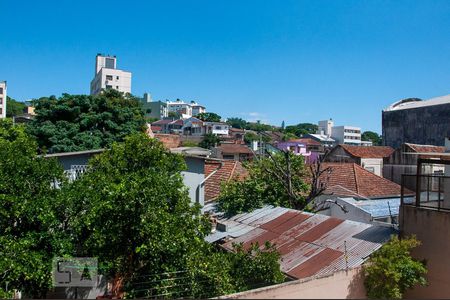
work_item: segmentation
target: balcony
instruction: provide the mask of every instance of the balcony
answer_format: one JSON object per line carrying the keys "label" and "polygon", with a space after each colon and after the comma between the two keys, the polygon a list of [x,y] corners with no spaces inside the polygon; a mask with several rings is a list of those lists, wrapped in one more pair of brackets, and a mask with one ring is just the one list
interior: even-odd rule
{"label": "balcony", "polygon": [[401,206],[405,205],[433,209],[440,211],[450,211],[450,177],[442,175],[406,175],[402,175]]}

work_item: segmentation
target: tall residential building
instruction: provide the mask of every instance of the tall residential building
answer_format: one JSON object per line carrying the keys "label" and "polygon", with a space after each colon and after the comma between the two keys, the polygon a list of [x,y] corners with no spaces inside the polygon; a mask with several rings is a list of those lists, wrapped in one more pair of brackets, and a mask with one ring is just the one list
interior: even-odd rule
{"label": "tall residential building", "polygon": [[6,111],[7,93],[7,82],[5,81],[0,81],[0,118],[6,118]]}
{"label": "tall residential building", "polygon": [[194,101],[191,101],[192,113],[193,116],[196,116],[201,113],[206,113],[206,108],[204,106],[200,105]]}
{"label": "tall residential building", "polygon": [[331,120],[318,121],[318,131],[315,136],[321,137],[324,139],[331,138],[337,144],[361,145],[361,128],[352,126],[334,126],[334,122],[330,119]]}
{"label": "tall residential building", "polygon": [[331,137],[339,144],[357,145],[361,145],[361,129],[360,127],[348,126],[333,126],[332,128],[332,132]]}
{"label": "tall residential building", "polygon": [[90,94],[95,95],[99,94],[103,89],[114,89],[126,93],[131,93],[131,81],[132,73],[118,69],[117,68],[117,60],[116,56],[111,56],[107,55],[97,54],[96,58],[95,71],[95,78],[91,81],[90,90]]}
{"label": "tall residential building", "polygon": [[318,123],[318,134],[322,134],[328,136],[326,137],[331,137],[332,128],[334,124],[332,120],[332,119],[328,120],[320,121]]}
{"label": "tall residential building", "polygon": [[445,138],[450,136],[450,95],[447,95],[426,100],[422,100],[417,98],[408,98],[394,103],[382,111],[382,138],[383,144],[394,148],[398,148],[405,143],[427,145],[444,146]]}

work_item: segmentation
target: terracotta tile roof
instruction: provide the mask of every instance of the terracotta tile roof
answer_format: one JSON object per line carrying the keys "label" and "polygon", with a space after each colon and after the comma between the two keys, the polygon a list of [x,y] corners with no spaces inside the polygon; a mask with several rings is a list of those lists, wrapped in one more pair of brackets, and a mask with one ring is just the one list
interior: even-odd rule
{"label": "terracotta tile roof", "polygon": [[252,152],[248,146],[244,144],[238,144],[232,143],[234,144],[228,143],[223,143],[217,148],[219,149],[223,152],[221,153],[231,153],[248,154],[252,154]]}
{"label": "terracotta tile roof", "polygon": [[321,143],[313,139],[309,138],[302,138],[298,139],[293,139],[288,141],[290,141],[302,143],[306,145],[315,145],[320,146],[321,144]]}
{"label": "terracotta tile roof", "polygon": [[342,144],[344,145],[339,145],[336,147],[341,147],[352,156],[362,158],[382,158],[389,157],[394,151],[395,150],[391,147],[387,146],[360,146],[346,145]]}
{"label": "terracotta tile roof", "polygon": [[446,150],[446,148],[441,146],[426,145],[422,145],[416,144],[405,143],[406,146],[410,148],[413,152],[422,153],[444,153]]}
{"label": "terracotta tile roof", "polygon": [[[239,161],[225,160],[221,161],[216,161],[206,160],[205,163],[205,178],[210,175],[213,171],[217,170],[205,183],[205,202],[211,201],[215,199],[219,196],[222,184],[234,178],[239,180],[243,180],[247,176],[248,172],[242,165]],[[222,162],[223,166],[220,167]]]}
{"label": "terracotta tile roof", "polygon": [[401,186],[391,181],[366,170],[357,164],[351,163],[324,163],[323,168],[331,167],[331,173],[326,175],[324,173],[322,180],[327,183],[327,189],[326,193],[333,193],[340,196],[349,196],[353,197],[357,196],[369,198],[393,197],[401,195]]}

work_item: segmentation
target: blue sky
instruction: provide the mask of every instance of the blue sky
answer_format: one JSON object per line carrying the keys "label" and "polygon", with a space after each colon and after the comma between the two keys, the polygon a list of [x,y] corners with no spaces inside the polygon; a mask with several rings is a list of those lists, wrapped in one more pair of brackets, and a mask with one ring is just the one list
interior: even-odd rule
{"label": "blue sky", "polygon": [[0,79],[8,81],[8,93],[14,98],[22,100],[64,93],[80,94],[89,92],[89,84],[94,74],[94,58],[98,52],[118,55],[118,67],[133,72],[132,94],[141,95],[148,90],[156,100],[175,99],[196,100],[224,117],[237,116],[252,120],[258,119],[278,125],[284,120],[289,124],[333,118],[336,124],[361,126],[365,130],[381,131],[381,110],[394,101],[409,97],[429,98],[450,93],[450,1],[349,1],[262,1],[113,1],[49,1],[34,1],[0,0]]}

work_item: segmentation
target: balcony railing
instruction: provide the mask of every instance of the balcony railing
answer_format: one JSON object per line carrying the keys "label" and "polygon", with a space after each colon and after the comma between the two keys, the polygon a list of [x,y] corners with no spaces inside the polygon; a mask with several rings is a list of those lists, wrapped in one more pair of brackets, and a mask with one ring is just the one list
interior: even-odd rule
{"label": "balcony railing", "polygon": [[418,207],[432,208],[433,209],[450,211],[450,177],[441,175],[407,175],[402,175],[401,194],[401,205],[410,205]]}

